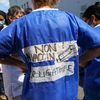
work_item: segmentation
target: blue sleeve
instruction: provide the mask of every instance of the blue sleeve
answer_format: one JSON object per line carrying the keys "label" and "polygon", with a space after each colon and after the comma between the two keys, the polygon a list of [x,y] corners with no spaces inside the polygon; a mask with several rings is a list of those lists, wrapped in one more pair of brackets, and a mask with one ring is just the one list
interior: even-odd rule
{"label": "blue sleeve", "polygon": [[76,21],[78,25],[78,45],[83,48],[85,49],[90,48],[94,48],[100,46],[100,33],[99,33],[95,30],[93,29],[95,28],[93,28],[83,21],[77,17],[75,17],[76,19]]}
{"label": "blue sleeve", "polygon": [[1,31],[0,32],[0,58],[4,58],[4,57],[8,56],[16,51],[17,51],[18,47],[17,49],[17,44],[16,35],[17,31],[16,28],[17,30],[17,25],[16,21],[14,22],[7,27]]}

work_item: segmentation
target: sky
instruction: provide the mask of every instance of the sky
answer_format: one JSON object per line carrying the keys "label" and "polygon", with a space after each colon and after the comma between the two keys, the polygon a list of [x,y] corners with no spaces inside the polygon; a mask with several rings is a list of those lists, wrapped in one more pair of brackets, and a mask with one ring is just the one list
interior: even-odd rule
{"label": "sky", "polygon": [[7,12],[7,11],[9,7],[9,0],[0,0],[0,10],[2,10],[6,12]]}

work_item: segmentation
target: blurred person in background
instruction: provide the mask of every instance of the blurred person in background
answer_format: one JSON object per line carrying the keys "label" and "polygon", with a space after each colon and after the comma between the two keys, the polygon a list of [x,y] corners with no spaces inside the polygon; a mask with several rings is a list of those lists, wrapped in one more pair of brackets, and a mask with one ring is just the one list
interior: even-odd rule
{"label": "blurred person in background", "polygon": [[5,28],[8,23],[7,22],[7,16],[5,12],[0,10],[0,31]]}
{"label": "blurred person in background", "polygon": [[16,5],[11,7],[8,9],[7,17],[8,15],[8,20],[9,24],[16,20],[17,19],[25,15],[24,9],[23,9],[20,7]]}
{"label": "blurred person in background", "polygon": [[[92,60],[88,63],[86,65],[82,66],[81,67],[85,68],[84,85],[84,100],[100,100],[100,56]],[[97,31],[98,35],[99,38],[100,36],[100,2],[96,2],[98,3],[95,3],[95,5],[93,5],[87,8],[83,15],[83,18],[85,22],[86,22],[93,27],[94,27],[94,30]],[[90,33],[93,35],[95,34]],[[84,50],[82,47],[83,51],[84,51]]]}
{"label": "blurred person in background", "polygon": [[[5,94],[4,86],[3,79],[2,73],[3,75],[2,70],[2,64],[0,64],[0,100],[7,100],[7,96]],[[4,29],[6,27],[7,23],[7,16],[5,12],[1,10],[0,11],[0,31]]]}
{"label": "blurred person in background", "polygon": [[[4,84],[5,92],[7,95],[9,100],[21,100],[22,91],[23,83],[24,74],[23,74],[21,69],[17,67],[16,66],[12,68],[12,66],[3,64],[2,66],[3,74]],[[16,6],[12,6],[12,7],[8,9],[7,18],[8,16],[8,24],[10,24],[14,22],[16,20],[23,16],[25,15],[23,14],[25,14],[23,9],[18,6],[14,5]],[[18,56],[19,55],[15,54],[12,56],[16,59],[18,59]],[[9,62],[10,63],[7,59],[6,58],[6,62]],[[22,76],[23,76],[20,80],[18,79]]]}
{"label": "blurred person in background", "polygon": [[32,8],[27,8],[24,10],[26,15],[32,12]]}
{"label": "blurred person in background", "polygon": [[93,5],[100,6],[100,2],[97,2]]}

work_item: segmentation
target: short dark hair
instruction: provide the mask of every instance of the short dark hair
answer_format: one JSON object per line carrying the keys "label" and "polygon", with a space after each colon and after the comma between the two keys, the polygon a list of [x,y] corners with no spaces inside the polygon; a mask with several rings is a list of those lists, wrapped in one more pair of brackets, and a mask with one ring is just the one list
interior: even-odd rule
{"label": "short dark hair", "polygon": [[89,19],[91,16],[91,15],[95,15],[98,21],[99,19],[100,21],[100,6],[95,5],[91,5],[93,6],[88,7],[84,13],[82,17],[85,18]]}
{"label": "short dark hair", "polygon": [[93,5],[100,6],[100,2],[97,2]]}
{"label": "short dark hair", "polygon": [[26,15],[27,14],[28,14],[32,12],[32,8],[27,8],[24,10]]}
{"label": "short dark hair", "polygon": [[40,7],[49,5],[50,7],[54,7],[57,3],[59,0],[33,0],[35,6]]}

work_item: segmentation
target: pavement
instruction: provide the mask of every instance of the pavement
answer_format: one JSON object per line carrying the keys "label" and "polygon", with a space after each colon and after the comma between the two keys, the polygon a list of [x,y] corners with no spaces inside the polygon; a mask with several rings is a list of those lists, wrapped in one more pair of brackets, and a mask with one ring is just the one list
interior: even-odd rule
{"label": "pavement", "polygon": [[82,74],[80,77],[79,87],[78,90],[79,90],[78,93],[78,100],[83,100],[84,95],[83,88],[83,80],[84,78]]}

